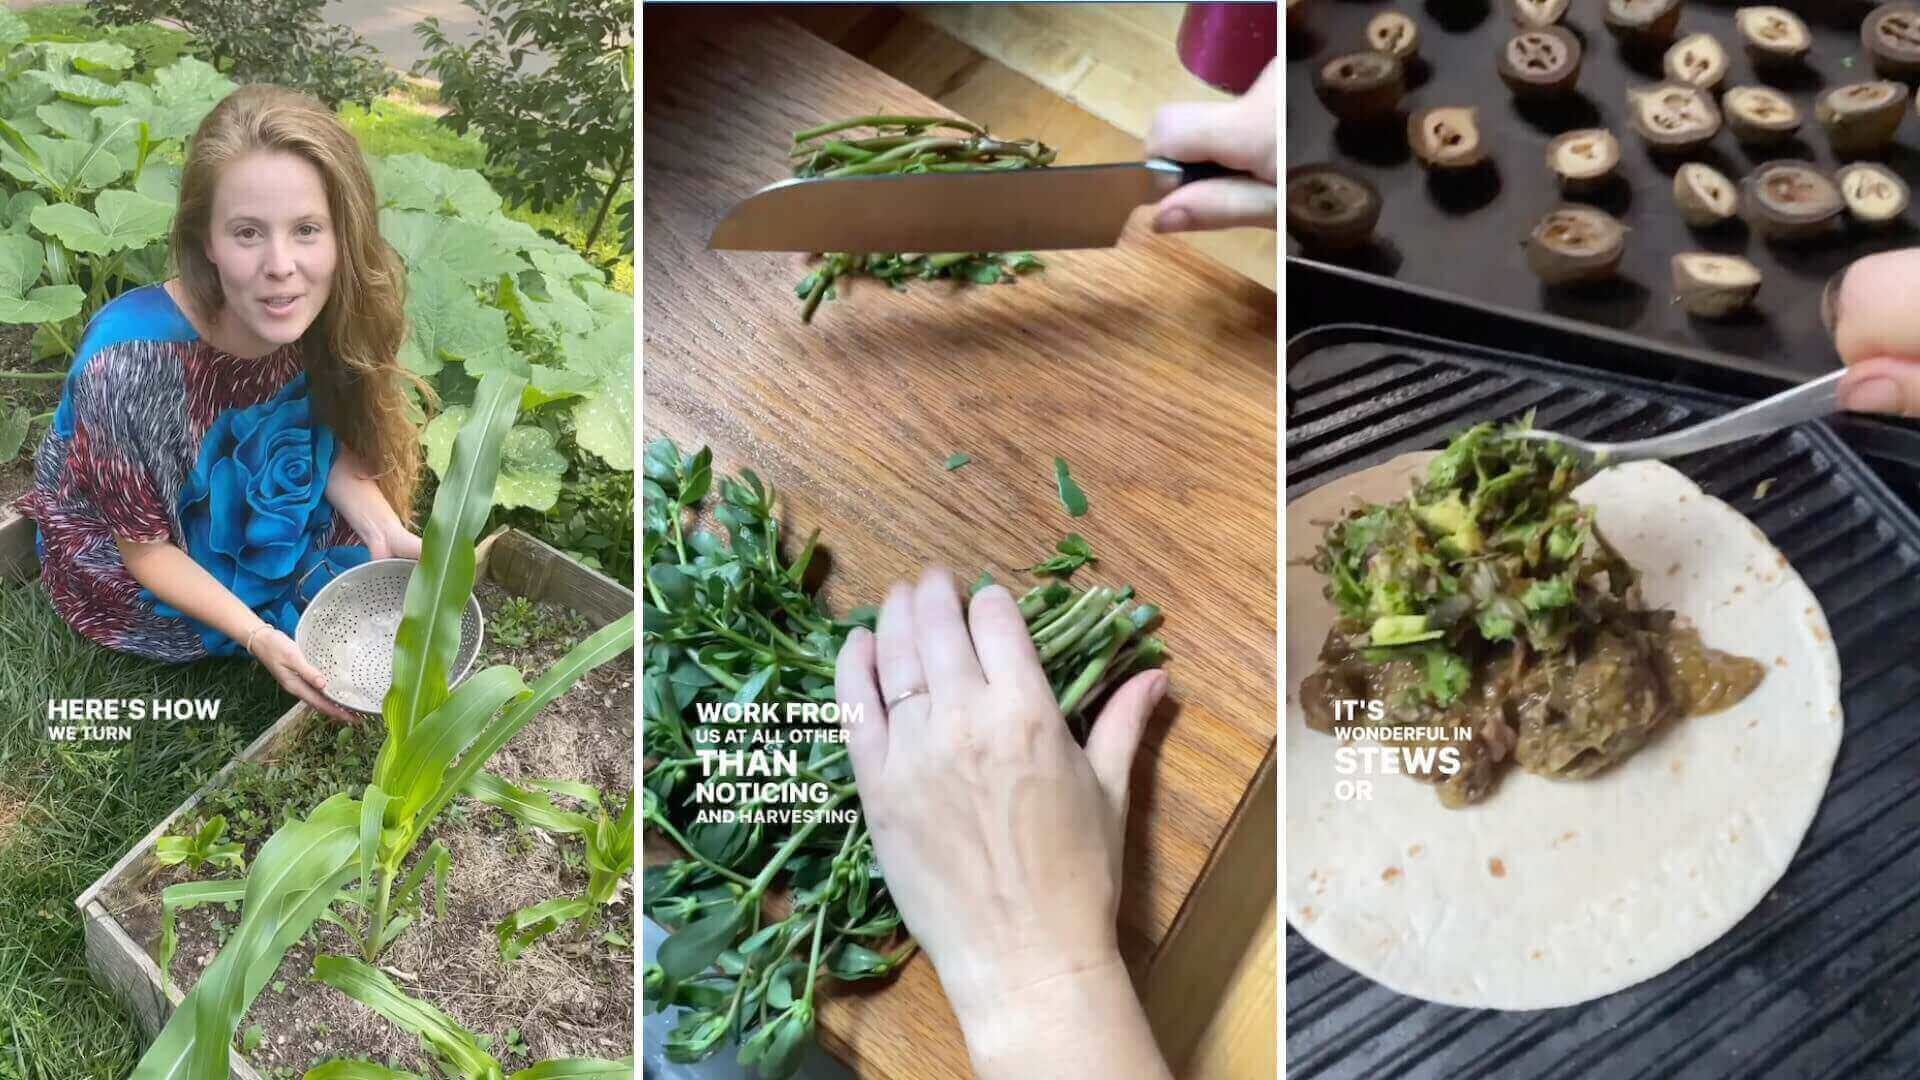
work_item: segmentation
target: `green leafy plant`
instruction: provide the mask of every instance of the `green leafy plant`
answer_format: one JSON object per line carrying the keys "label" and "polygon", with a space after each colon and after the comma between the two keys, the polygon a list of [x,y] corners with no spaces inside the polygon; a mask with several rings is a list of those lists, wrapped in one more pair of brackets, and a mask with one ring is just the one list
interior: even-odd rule
{"label": "green leafy plant", "polygon": [[1081,567],[1098,561],[1087,541],[1077,533],[1070,533],[1056,544],[1056,555],[1028,569],[1029,573],[1066,578]]}
{"label": "green leafy plant", "polygon": [[[630,793],[617,814],[607,812],[601,793],[582,783],[556,780],[533,780],[520,787],[484,771],[468,782],[464,793],[515,818],[523,824],[563,836],[576,835],[585,839],[590,884],[581,896],[556,898],[513,912],[496,929],[503,961],[510,963],[535,942],[575,920],[591,923],[602,907],[616,900],[622,880],[631,875],[634,863],[634,801]],[[552,802],[550,793],[578,799],[594,811],[592,816],[560,809]]]}
{"label": "green leafy plant", "polygon": [[[985,129],[965,121],[939,117],[869,115],[826,123],[795,133],[789,156],[797,178],[1005,170],[1046,167],[1054,161],[1057,151],[1035,140],[1002,140],[991,137]],[[810,321],[822,300],[836,295],[836,281],[862,273],[902,290],[910,279],[948,278],[978,284],[1011,283],[1018,275],[1045,266],[1035,255],[963,252],[871,254],[827,252],[821,265],[797,283],[796,294],[803,302],[802,321]],[[871,133],[855,137],[852,131],[867,128]]]}
{"label": "green leafy plant", "polygon": [[177,196],[180,142],[233,84],[200,60],[185,58],[141,81],[126,76],[134,61],[130,48],[101,45],[89,51],[80,46],[37,42],[21,44],[5,57],[6,67],[21,74],[0,90],[0,173],[9,179],[0,182],[0,322],[36,324],[34,356],[72,355],[85,322],[108,300],[128,288],[158,280],[166,268],[165,238]]}
{"label": "green leafy plant", "polygon": [[[432,1005],[406,995],[381,971],[353,958],[321,956],[314,960],[314,978],[367,1006],[386,1019],[421,1039],[448,1075],[463,1080],[565,1080],[595,1078],[633,1077],[632,1057],[614,1061],[582,1059],[549,1060],[508,1075],[478,1036]],[[306,1074],[306,1080],[427,1080],[417,1074],[362,1062],[337,1059],[317,1066]]]}
{"label": "green leafy plant", "polygon": [[141,25],[163,19],[190,32],[196,47],[218,70],[241,82],[270,82],[307,92],[335,108],[344,102],[365,103],[384,96],[399,80],[364,39],[349,29],[324,20],[324,0],[91,0],[88,5],[98,21],[112,25]]}
{"label": "green leafy plant", "polygon": [[209,864],[230,866],[236,869],[244,869],[243,848],[241,843],[225,840],[227,825],[224,817],[215,814],[199,830],[190,836],[165,836],[158,839],[155,846],[155,860],[159,865],[168,866],[184,863],[191,872]]}
{"label": "green leafy plant", "polygon": [[[463,46],[449,40],[434,17],[415,25],[428,55],[415,65],[414,73],[431,72],[440,82],[439,100],[449,108],[441,122],[459,134],[475,127],[486,134],[488,176],[509,199],[538,211],[555,204],[595,205],[584,247],[593,248],[623,188],[630,192],[633,173],[633,18],[631,6],[604,0],[464,0],[486,25],[478,38]],[[523,57],[533,50],[552,58],[552,65],[540,74],[522,71]],[[631,250],[632,227],[628,220],[624,250]]]}
{"label": "green leafy plant", "polygon": [[[0,212],[0,322],[35,326],[31,349],[34,359],[73,355],[87,320],[112,297],[129,288],[161,279],[166,267],[166,233],[177,197],[181,139],[233,84],[204,62],[188,56],[156,71],[139,71],[137,50],[114,42],[30,40],[22,19],[0,11]],[[0,462],[14,460],[25,446],[29,428],[53,415],[0,401]],[[0,381],[60,381],[63,371],[0,371]]]}
{"label": "green leafy plant", "polygon": [[634,473],[630,467],[621,471],[605,466],[596,456],[572,454],[572,466],[552,507],[544,511],[518,510],[505,513],[507,522],[534,534],[567,553],[582,564],[608,574],[630,588],[633,584],[635,554]]}
{"label": "green leafy plant", "polygon": [[443,887],[449,864],[443,846],[430,846],[408,872],[406,862],[433,821],[450,801],[529,720],[588,671],[632,648],[634,618],[629,615],[596,632],[569,652],[529,688],[511,666],[492,666],[450,689],[449,675],[459,644],[459,622],[476,579],[475,539],[488,516],[501,456],[525,383],[497,374],[480,381],[471,420],[458,437],[423,537],[421,560],[409,580],[394,648],[392,685],[383,703],[384,740],[362,798],[333,794],[303,819],[290,820],[263,844],[244,883],[193,883],[163,892],[163,911],[218,895],[210,885],[242,886],[241,921],[162,1030],[134,1073],[136,1080],[226,1077],[228,1045],[239,1020],[293,943],[338,901],[361,911],[357,919],[328,916],[353,934],[366,961],[373,961],[404,925],[394,907],[419,890],[430,868]]}
{"label": "green leafy plant", "polygon": [[502,599],[488,620],[488,636],[496,643],[516,650],[559,638],[577,638],[585,632],[585,621],[576,612],[550,613],[537,602],[525,597],[512,596]]}
{"label": "green leafy plant", "polygon": [[[650,916],[674,929],[643,978],[650,1009],[685,1008],[664,1047],[671,1060],[704,1060],[730,1039],[740,1045],[738,1060],[766,1077],[790,1076],[813,1035],[820,975],[848,981],[886,977],[913,953],[864,824],[845,747],[826,735],[833,721],[728,719],[726,706],[816,707],[834,702],[834,661],[852,627],[873,625],[871,608],[835,618],[804,584],[818,549],[817,532],[790,561],[782,552],[774,491],[749,470],[716,479],[709,450],[685,453],[661,438],[645,450],[643,648],[646,770],[641,798],[646,827],[681,850],[681,859],[645,870],[643,893]],[[1132,588],[1078,588],[1057,581],[1028,591],[1018,599],[1061,711],[1077,737],[1085,738],[1093,704],[1116,682],[1161,662],[1165,647],[1148,632],[1159,612],[1134,601]],[[729,779],[725,767],[708,776],[702,748],[783,756],[794,768],[781,784],[715,809],[714,794],[699,791],[703,782]],[[718,496],[708,513],[725,535],[687,526],[700,517],[710,493]],[[784,914],[773,919],[765,902],[777,891],[785,894]],[[1083,541],[1066,546],[1092,554]]]}

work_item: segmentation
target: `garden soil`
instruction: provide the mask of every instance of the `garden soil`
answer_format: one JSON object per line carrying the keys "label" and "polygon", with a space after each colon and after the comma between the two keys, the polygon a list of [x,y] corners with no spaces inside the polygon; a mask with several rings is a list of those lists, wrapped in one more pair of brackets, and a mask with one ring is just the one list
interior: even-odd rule
{"label": "garden soil", "polygon": [[[633,896],[628,884],[590,933],[573,924],[533,944],[511,965],[502,964],[495,928],[511,912],[549,899],[582,894],[588,881],[583,840],[520,827],[505,815],[464,797],[454,804],[465,812],[443,814],[418,849],[438,838],[450,849],[452,864],[445,919],[436,918],[430,900],[381,958],[380,966],[407,994],[433,1004],[482,1037],[509,1072],[552,1057],[622,1058],[633,1053],[634,954],[630,946],[603,940],[609,932],[633,942]],[[362,1056],[432,1076],[418,1040],[359,1003],[307,977],[315,954],[354,955],[349,938],[337,927],[322,921],[293,949],[238,1027],[241,1042],[257,1026],[260,1042],[246,1057],[264,1075],[294,1075],[330,1058]],[[633,791],[634,671],[631,653],[592,672],[530,722],[486,767],[506,779],[563,778],[583,781],[618,798]],[[240,917],[215,905],[180,913],[172,976],[178,986],[191,987]],[[488,616],[488,639],[479,665],[513,664],[530,683],[578,640],[571,633],[516,649],[496,644],[493,619],[506,594],[485,583],[477,590]],[[129,933],[151,952],[158,944],[158,894],[171,883],[215,876],[174,868],[147,884],[141,896],[115,899]],[[369,755],[379,742],[378,721],[369,719],[359,726]],[[315,728],[332,741],[335,728]],[[542,605],[543,618],[559,615]]]}

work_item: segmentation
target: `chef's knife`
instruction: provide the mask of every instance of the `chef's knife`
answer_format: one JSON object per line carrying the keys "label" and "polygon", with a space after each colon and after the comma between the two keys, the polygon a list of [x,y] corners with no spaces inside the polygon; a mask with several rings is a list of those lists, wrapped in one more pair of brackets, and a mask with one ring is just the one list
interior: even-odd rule
{"label": "chef's knife", "polygon": [[711,249],[823,252],[988,252],[1107,247],[1115,244],[1132,210],[1197,180],[1248,175],[1216,164],[1150,159],[1145,162],[954,173],[901,174],[788,180],[769,185],[734,207],[713,231]]}

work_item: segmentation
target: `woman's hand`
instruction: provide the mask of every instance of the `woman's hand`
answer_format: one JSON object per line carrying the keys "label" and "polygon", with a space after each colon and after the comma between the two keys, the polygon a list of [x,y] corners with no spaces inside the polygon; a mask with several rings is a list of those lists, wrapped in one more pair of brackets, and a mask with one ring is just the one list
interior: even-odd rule
{"label": "woman's hand", "polygon": [[965,614],[956,580],[945,570],[930,570],[915,587],[895,585],[880,612],[877,635],[855,630],[837,660],[839,702],[859,708],[859,719],[849,723],[848,745],[875,851],[907,925],[935,964],[982,1075],[1165,1076],[1115,942],[1130,768],[1148,716],[1166,690],[1166,674],[1146,671],[1120,688],[1095,724],[1084,752],[1067,730],[1018,607],[1006,589],[993,585],[975,594]]}
{"label": "woman's hand", "polygon": [[340,721],[350,723],[357,722],[353,713],[325,696],[322,692],[328,680],[320,671],[308,662],[295,642],[283,632],[263,622],[260,628],[250,634],[249,651],[269,672],[283,688],[311,707]]}
{"label": "woman's hand", "polygon": [[1253,178],[1211,179],[1184,185],[1158,203],[1153,227],[1161,233],[1248,226],[1276,229],[1278,160],[1277,106],[1280,71],[1278,60],[1271,62],[1247,93],[1234,101],[1177,103],[1164,106],[1157,111],[1144,147],[1146,155],[1187,162],[1214,162],[1252,174]]}
{"label": "woman's hand", "polygon": [[1920,417],[1920,248],[1872,255],[1853,264],[1828,289],[1822,313],[1841,359],[1851,369],[1838,386],[1840,405],[1848,410]]}
{"label": "woman's hand", "polygon": [[395,517],[384,526],[373,530],[370,534],[361,534],[369,550],[369,558],[374,559],[395,557],[419,560],[422,546],[421,538],[407,529]]}

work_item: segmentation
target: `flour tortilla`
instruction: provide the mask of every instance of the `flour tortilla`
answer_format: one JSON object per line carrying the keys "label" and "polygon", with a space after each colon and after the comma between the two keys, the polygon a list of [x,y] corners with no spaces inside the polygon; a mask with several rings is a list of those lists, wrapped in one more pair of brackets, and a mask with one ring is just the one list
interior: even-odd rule
{"label": "flour tortilla", "polygon": [[[1292,927],[1334,959],[1398,992],[1449,1005],[1517,1010],[1559,1007],[1599,998],[1660,974],[1725,934],[1761,901],[1786,870],[1825,793],[1842,732],[1839,662],[1826,619],[1809,587],[1756,527],[1669,466],[1642,462],[1605,470],[1574,493],[1596,509],[1599,529],[1637,571],[1647,606],[1672,609],[1699,628],[1706,644],[1761,661],[1768,673],[1755,692],[1734,709],[1673,724],[1626,761],[1588,780],[1554,781],[1510,767],[1484,801],[1456,811],[1441,807],[1431,786],[1399,774],[1338,774],[1335,737],[1306,729],[1298,693],[1336,616],[1319,573],[1294,561],[1311,557],[1329,523],[1359,499],[1384,503],[1405,496],[1434,454],[1412,454],[1316,488],[1288,508],[1286,804],[1286,904]],[[1371,780],[1373,799],[1338,801],[1334,784],[1341,778]]]}

